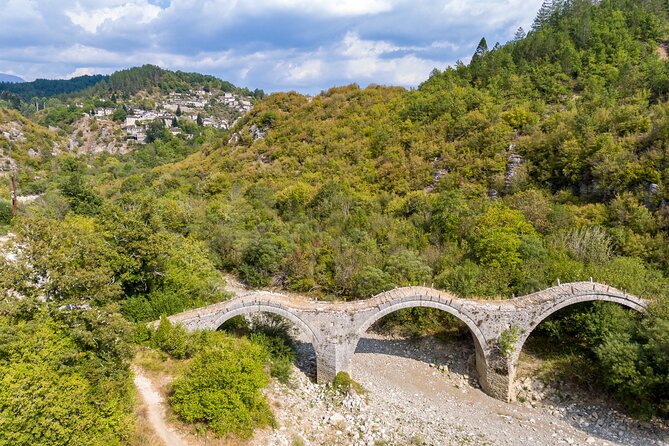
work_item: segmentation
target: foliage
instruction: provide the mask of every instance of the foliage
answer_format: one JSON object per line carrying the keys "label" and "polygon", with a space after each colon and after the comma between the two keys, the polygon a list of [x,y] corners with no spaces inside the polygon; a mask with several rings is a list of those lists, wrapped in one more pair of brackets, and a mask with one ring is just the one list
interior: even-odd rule
{"label": "foliage", "polygon": [[149,143],[154,142],[158,140],[170,140],[171,134],[165,126],[164,122],[161,118],[157,118],[152,121],[148,124],[146,131],[146,141]]}
{"label": "foliage", "polygon": [[63,196],[68,202],[71,210],[77,214],[86,215],[94,215],[102,202],[101,198],[87,182],[84,176],[84,168],[74,160],[66,158],[63,162],[63,170],[65,176],[60,186],[60,191]]}
{"label": "foliage", "polygon": [[566,232],[557,236],[555,242],[558,248],[564,249],[572,255],[576,259],[584,263],[591,262],[597,264],[602,264],[610,259],[613,250],[610,238],[606,232],[599,227],[595,226],[588,226],[590,227],[573,228]]}
{"label": "foliage", "polygon": [[6,272],[16,275],[16,289],[23,295],[33,297],[42,296],[48,301],[64,304],[93,303],[103,305],[119,299],[122,295],[120,285],[113,280],[113,254],[106,243],[94,220],[87,217],[70,215],[61,222],[57,222],[44,218],[27,219],[22,217],[17,226],[17,244],[25,247],[18,252],[18,262],[12,263]]}
{"label": "foliage", "polygon": [[239,341],[235,343],[227,341],[217,348],[202,351],[195,356],[184,372],[183,376],[175,380],[172,386],[173,391],[170,402],[175,412],[185,421],[191,423],[206,423],[217,435],[222,436],[231,433],[244,437],[249,437],[257,426],[272,425],[274,420],[261,390],[268,382],[268,378],[263,369],[265,354],[262,348],[247,341]]}
{"label": "foliage", "polygon": [[636,412],[646,416],[659,415],[665,417],[669,416],[669,378],[666,372],[669,368],[667,353],[669,349],[669,318],[653,315],[642,323],[628,326],[627,330],[607,333],[600,345],[595,348],[595,353],[602,366],[605,384],[624,400],[625,404]]}
{"label": "foliage", "polygon": [[2,200],[0,200],[0,225],[5,225],[11,222],[13,216],[12,211],[12,206],[10,202]]}
{"label": "foliage", "polygon": [[236,335],[246,337],[253,343],[263,348],[267,355],[269,366],[270,375],[286,384],[289,380],[295,359],[295,346],[291,334],[294,328],[287,319],[272,313],[261,313],[251,316],[240,316],[230,319],[219,328]]}
{"label": "foliage", "polygon": [[[35,203],[21,206],[11,229],[16,234],[16,261],[1,260],[0,286],[7,297],[18,293],[27,299],[10,303],[14,311],[32,312],[32,306],[88,305],[93,310],[115,304],[129,320],[144,321],[225,299],[221,271],[236,273],[252,287],[278,286],[322,299],[362,299],[397,286],[432,284],[464,297],[508,298],[564,282],[593,278],[661,303],[667,300],[669,267],[669,202],[667,143],[669,124],[669,65],[657,56],[669,22],[668,4],[658,1],[605,0],[601,1],[545,2],[530,33],[519,32],[512,42],[491,48],[483,38],[471,63],[435,71],[416,89],[355,85],[333,88],[309,99],[296,93],[275,93],[265,98],[235,124],[230,135],[179,118],[179,127],[194,138],[174,137],[157,121],[149,143],[124,154],[58,155],[68,144],[67,133],[81,111],[72,97],[50,95],[86,86],[89,78],[51,83],[26,83],[18,93],[0,92],[0,103],[23,111],[0,109],[0,128],[23,136],[0,139],[4,170],[19,165],[19,192],[44,194]],[[574,345],[586,351],[589,362],[612,370],[609,389],[664,414],[663,403],[642,392],[662,392],[655,351],[665,345],[660,332],[631,328],[612,312],[582,309],[572,322],[546,329],[567,344],[573,326],[584,328]],[[210,76],[168,71],[149,65],[118,72],[77,96],[85,111],[102,106],[116,109],[114,117],[120,120],[125,110],[115,100],[132,96],[139,103],[152,103],[158,94],[195,88],[235,91],[235,87]],[[412,333],[445,321],[431,313],[407,310],[393,316]],[[178,328],[159,335],[156,344],[178,356],[193,355]],[[256,340],[286,358],[284,346],[257,335]],[[1,177],[0,203],[9,201],[9,178]],[[638,395],[622,382],[638,383]]]}
{"label": "foliage", "polygon": [[520,335],[520,328],[516,326],[513,326],[506,329],[502,332],[500,336],[497,340],[497,346],[502,354],[506,357],[510,357],[516,350]]}
{"label": "foliage", "polygon": [[0,91],[4,91],[16,94],[21,97],[26,101],[33,97],[47,97],[70,93],[78,92],[94,86],[108,78],[108,76],[102,75],[84,75],[65,80],[58,79],[54,80],[39,79],[29,82],[14,83],[4,82],[0,82]]}
{"label": "foliage", "polygon": [[129,330],[125,322],[108,313],[88,314],[75,310],[69,313],[51,314],[40,312],[18,317],[4,313],[0,318],[0,332],[3,342],[0,352],[0,443],[22,445],[42,444],[49,445],[75,444],[88,445],[124,445],[133,426],[130,375],[128,365],[130,354],[128,343]]}
{"label": "foliage", "polygon": [[291,375],[292,369],[295,359],[295,352],[290,338],[285,336],[271,336],[261,331],[252,333],[249,338],[251,342],[262,347],[266,351],[269,356],[270,372],[271,376],[277,378],[280,382],[287,383]]}
{"label": "foliage", "polygon": [[405,337],[417,338],[429,334],[433,334],[437,336],[441,336],[449,334],[453,334],[465,336],[469,335],[469,330],[460,319],[444,311],[432,308],[413,307],[396,311],[382,318],[374,324],[375,330],[379,330],[393,334],[399,334]]}
{"label": "foliage", "polygon": [[242,258],[243,262],[240,271],[242,278],[248,282],[251,286],[260,287],[269,285],[273,275],[279,272],[283,258],[287,255],[288,245],[283,237],[270,235],[269,237],[259,238],[250,243],[243,253]]}
{"label": "foliage", "polygon": [[180,325],[173,325],[165,315],[162,315],[156,331],[150,336],[151,343],[154,347],[163,351],[176,359],[183,359],[191,356],[194,351],[194,347],[184,327]]}
{"label": "foliage", "polygon": [[150,90],[154,88],[158,88],[166,92],[182,92],[187,91],[196,85],[209,89],[217,88],[223,91],[240,91],[228,82],[223,81],[213,76],[196,73],[175,72],[162,69],[158,66],[146,64],[142,66],[118,71],[105,78],[103,82],[97,85],[98,90],[103,91],[107,90],[117,92],[126,95],[131,95],[143,90]]}
{"label": "foliage", "polygon": [[596,302],[588,304],[575,305],[561,311],[544,322],[537,329],[538,334],[532,336],[547,336],[551,343],[558,346],[557,352],[585,359],[594,370],[590,370],[589,382],[595,380],[629,408],[632,412],[644,417],[657,416],[668,417],[669,401],[666,396],[669,383],[666,376],[667,360],[669,317],[665,304],[653,306],[649,311],[649,315],[642,319],[637,315],[616,305]]}

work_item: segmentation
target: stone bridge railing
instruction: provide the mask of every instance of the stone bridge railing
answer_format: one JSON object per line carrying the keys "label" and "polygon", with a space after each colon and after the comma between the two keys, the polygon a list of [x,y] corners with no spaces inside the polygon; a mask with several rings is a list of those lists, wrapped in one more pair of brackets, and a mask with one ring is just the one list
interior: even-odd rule
{"label": "stone bridge railing", "polygon": [[[292,321],[311,339],[317,356],[317,378],[319,382],[331,381],[338,371],[350,372],[352,358],[359,340],[373,323],[385,315],[404,308],[419,307],[437,308],[453,315],[466,324],[472,334],[476,349],[476,363],[480,384],[487,394],[503,400],[512,400],[515,396],[513,383],[519,354],[529,334],[546,318],[560,309],[579,302],[596,301],[614,302],[641,312],[647,308],[647,301],[605,285],[589,282],[564,284],[522,297],[499,301],[462,299],[445,292],[425,287],[410,287],[391,290],[364,301],[329,303],[310,301],[281,294],[261,291],[248,293],[228,301],[171,316],[172,323],[182,323],[188,330],[205,329],[216,329],[231,318],[240,315],[263,312],[278,314]],[[502,338],[507,340],[500,344]]]}

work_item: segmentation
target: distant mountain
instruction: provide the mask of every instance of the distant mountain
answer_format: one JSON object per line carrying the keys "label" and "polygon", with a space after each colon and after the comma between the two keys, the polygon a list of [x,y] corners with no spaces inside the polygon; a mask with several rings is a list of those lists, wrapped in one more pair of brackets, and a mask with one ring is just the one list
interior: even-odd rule
{"label": "distant mountain", "polygon": [[10,74],[0,73],[0,82],[15,83],[21,83],[26,82],[21,78],[17,76],[11,75]]}
{"label": "distant mountain", "polygon": [[243,88],[239,88],[229,82],[220,79],[214,76],[188,72],[166,70],[154,65],[147,64],[140,67],[135,67],[114,72],[105,82],[98,85],[97,90],[132,95],[144,90],[159,89],[164,93],[173,92],[186,92],[194,88],[201,88],[205,90],[216,89],[226,92],[235,92],[244,95],[252,95],[261,98],[264,94],[260,89],[253,92]]}
{"label": "distant mountain", "polygon": [[31,82],[5,80],[0,74],[0,93],[12,94],[27,102],[36,97],[41,98],[83,92],[83,94],[108,94],[115,93],[123,95],[132,95],[143,90],[158,89],[163,92],[186,92],[195,88],[201,88],[205,90],[216,89],[226,92],[233,92],[245,96],[253,96],[261,99],[265,93],[261,90],[250,91],[246,88],[241,88],[210,75],[177,71],[166,70],[154,65],[145,65],[118,71],[110,75],[87,75],[66,79],[38,79]]}
{"label": "distant mountain", "polygon": [[94,86],[105,80],[109,79],[109,76],[101,75],[85,75],[66,80],[60,79],[38,79],[31,82],[24,82],[18,83],[4,82],[0,83],[0,92],[4,91],[12,93],[20,97],[24,100],[28,101],[33,97],[48,97],[78,92]]}

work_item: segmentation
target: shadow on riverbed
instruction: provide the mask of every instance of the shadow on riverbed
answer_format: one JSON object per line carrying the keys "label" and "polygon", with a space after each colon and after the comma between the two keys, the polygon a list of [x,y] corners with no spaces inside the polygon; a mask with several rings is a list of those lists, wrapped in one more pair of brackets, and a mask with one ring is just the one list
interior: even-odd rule
{"label": "shadow on riverbed", "polygon": [[307,376],[312,382],[316,382],[316,353],[313,344],[299,339],[293,339],[293,343],[296,355],[295,358],[295,366]]}
{"label": "shadow on riverbed", "polygon": [[360,339],[355,354],[378,354],[401,357],[432,364],[436,367],[465,376],[473,380],[477,378],[475,363],[475,349],[472,341],[456,339],[441,340],[431,336],[425,336],[417,338],[388,338],[372,334]]}
{"label": "shadow on riverbed", "polygon": [[[360,339],[355,352],[357,354],[376,354],[407,358],[431,364],[442,369],[462,375],[473,380],[477,379],[475,364],[475,351],[473,343],[458,339],[446,341],[440,340],[432,336],[426,336],[418,338],[404,339],[387,338],[375,335],[369,335]],[[316,353],[312,344],[297,337],[293,339],[296,355],[295,366],[314,382],[316,381]]]}

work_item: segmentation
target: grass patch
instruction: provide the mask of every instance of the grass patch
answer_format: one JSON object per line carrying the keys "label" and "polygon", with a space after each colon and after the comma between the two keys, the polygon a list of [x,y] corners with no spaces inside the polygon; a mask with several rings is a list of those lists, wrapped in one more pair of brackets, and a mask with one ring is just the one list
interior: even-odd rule
{"label": "grass patch", "polygon": [[359,395],[366,395],[367,392],[362,385],[352,379],[348,373],[341,371],[337,373],[337,374],[332,384],[333,390],[336,392],[344,395],[352,391]]}

